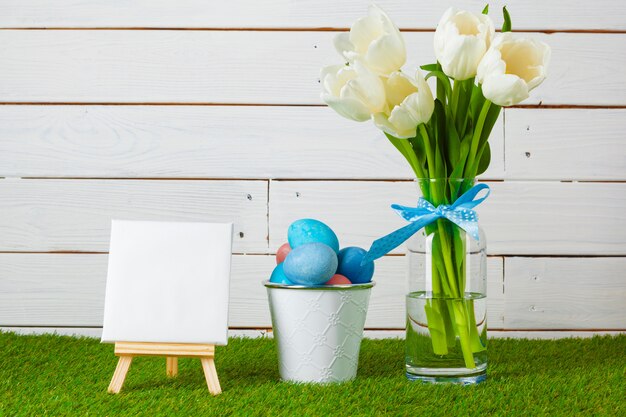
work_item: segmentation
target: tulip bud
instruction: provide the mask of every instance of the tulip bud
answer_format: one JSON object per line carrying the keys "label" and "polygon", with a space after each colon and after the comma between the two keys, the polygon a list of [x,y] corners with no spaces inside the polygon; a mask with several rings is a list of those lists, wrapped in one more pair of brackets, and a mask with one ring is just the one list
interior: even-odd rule
{"label": "tulip bud", "polygon": [[547,67],[550,59],[551,51],[549,46],[542,42],[527,38],[515,38],[512,33],[508,32],[497,36],[492,45],[481,61],[478,68],[476,80],[482,85],[483,96],[499,106],[509,106],[517,104],[529,97],[529,92],[543,82],[547,74]]}
{"label": "tulip bud", "polygon": [[404,40],[399,30],[386,14],[375,5],[370,5],[369,10],[369,16],[358,19],[347,33],[338,34],[335,38],[335,46],[338,52],[351,63],[358,61],[364,66],[377,75],[386,76],[395,71],[399,70],[406,62],[406,52]]}
{"label": "tulip bud", "polygon": [[495,32],[493,23],[487,15],[481,14],[474,14],[470,12],[457,10],[456,8],[449,8],[442,17],[435,32],[434,39],[435,55],[445,74],[457,80],[465,80],[475,76],[479,63],[489,47]]}
{"label": "tulip bud", "polygon": [[434,101],[432,93],[427,83],[418,70],[415,80],[400,72],[394,72],[384,80],[386,95],[386,111],[374,115],[374,122],[378,128],[397,138],[411,138],[416,136],[417,127],[421,124],[429,121],[434,109]]}
{"label": "tulip bud", "polygon": [[326,67],[322,69],[320,77],[323,88],[321,96],[322,100],[343,117],[357,121],[365,121],[370,119],[372,114],[382,111],[385,105],[385,93],[383,83],[380,78],[357,64],[355,66],[337,65]]}

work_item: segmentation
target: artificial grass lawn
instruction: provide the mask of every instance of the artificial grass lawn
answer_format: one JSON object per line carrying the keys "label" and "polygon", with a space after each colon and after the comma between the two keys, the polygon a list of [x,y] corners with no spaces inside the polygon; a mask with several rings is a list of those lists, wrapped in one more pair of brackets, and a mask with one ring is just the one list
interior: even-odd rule
{"label": "artificial grass lawn", "polygon": [[179,377],[172,379],[165,378],[165,358],[135,358],[121,394],[113,395],[105,393],[117,361],[111,345],[100,344],[98,340],[57,336],[20,336],[10,333],[0,333],[0,416],[85,415],[108,416],[127,415],[299,415],[397,415],[418,416],[441,415],[455,416],[474,415],[626,415],[625,394],[626,336],[550,341],[508,340],[490,340],[488,380],[476,386],[436,386],[407,382],[404,373],[403,340],[363,340],[358,376],[355,381],[339,385],[320,386],[291,384],[279,382],[275,345],[272,339],[231,339],[228,346],[217,348],[215,361],[224,393],[214,398],[208,394],[199,359],[179,359]]}

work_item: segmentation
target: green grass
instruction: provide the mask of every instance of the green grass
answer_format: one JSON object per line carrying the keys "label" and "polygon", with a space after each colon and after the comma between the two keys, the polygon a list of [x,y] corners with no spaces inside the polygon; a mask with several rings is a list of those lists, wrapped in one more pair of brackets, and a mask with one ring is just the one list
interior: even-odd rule
{"label": "green grass", "polygon": [[0,416],[87,415],[103,416],[134,415],[246,415],[327,415],[348,416],[361,415],[454,416],[477,415],[626,415],[625,394],[626,335],[588,339],[568,339],[556,341],[491,340],[489,347],[490,362],[487,381],[476,386],[435,386],[408,382],[404,377],[403,340],[364,340],[361,351],[359,374],[355,381],[340,385],[319,386],[290,384],[279,381],[275,345],[272,339],[231,339],[228,346],[217,348],[215,359],[224,394],[213,398],[208,394],[199,361],[191,359],[180,359],[178,378],[166,379],[164,358],[135,358],[121,394],[109,395],[106,390],[116,364],[111,345],[104,345],[93,339],[52,336],[20,336],[10,333],[0,333]]}

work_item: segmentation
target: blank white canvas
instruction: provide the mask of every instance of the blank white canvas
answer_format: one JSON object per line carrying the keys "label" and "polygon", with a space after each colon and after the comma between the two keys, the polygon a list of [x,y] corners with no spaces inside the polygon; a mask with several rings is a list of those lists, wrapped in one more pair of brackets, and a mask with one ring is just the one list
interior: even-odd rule
{"label": "blank white canvas", "polygon": [[112,224],[106,288],[102,342],[126,341],[151,342],[227,344],[228,305],[232,239],[232,224],[135,221],[114,220]]}

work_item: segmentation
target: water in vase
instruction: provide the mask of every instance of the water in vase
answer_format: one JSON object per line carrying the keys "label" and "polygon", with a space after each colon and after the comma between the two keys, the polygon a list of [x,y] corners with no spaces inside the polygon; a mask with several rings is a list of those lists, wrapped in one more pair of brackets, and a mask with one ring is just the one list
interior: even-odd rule
{"label": "water in vase", "polygon": [[[484,294],[476,293],[466,293],[463,299],[432,298],[432,292],[418,291],[407,294],[406,372],[409,379],[427,382],[453,382],[467,384],[479,382],[485,379],[487,366],[486,309],[486,298]],[[436,317],[447,317],[451,319],[437,322]],[[462,349],[461,339],[470,345]],[[467,332],[462,338],[457,334],[462,331]]]}

